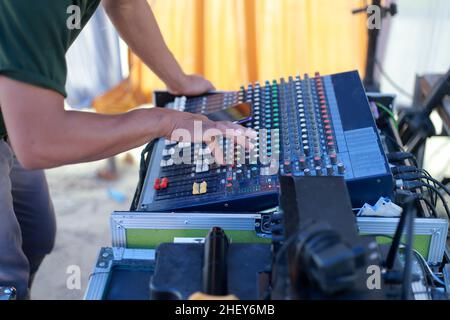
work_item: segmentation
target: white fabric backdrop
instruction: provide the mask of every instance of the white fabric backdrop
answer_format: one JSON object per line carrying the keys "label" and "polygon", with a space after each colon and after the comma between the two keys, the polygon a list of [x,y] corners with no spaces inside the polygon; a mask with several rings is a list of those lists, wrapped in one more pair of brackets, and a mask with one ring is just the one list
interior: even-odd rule
{"label": "white fabric backdrop", "polygon": [[66,87],[68,95],[67,102],[71,108],[80,109],[90,107],[93,99],[107,91],[119,83],[124,77],[121,63],[127,59],[126,50],[124,59],[120,59],[124,52],[120,47],[118,35],[109,19],[101,6],[100,6],[67,53],[68,76]]}
{"label": "white fabric backdrop", "polygon": [[[379,60],[386,73],[400,86],[412,95],[414,90],[415,75],[429,73],[445,73],[450,67],[450,0],[397,0],[399,14],[386,22],[381,31],[383,45],[380,49]],[[407,105],[411,103],[411,99],[400,93],[380,74],[380,79],[382,92],[398,93],[397,103]]]}

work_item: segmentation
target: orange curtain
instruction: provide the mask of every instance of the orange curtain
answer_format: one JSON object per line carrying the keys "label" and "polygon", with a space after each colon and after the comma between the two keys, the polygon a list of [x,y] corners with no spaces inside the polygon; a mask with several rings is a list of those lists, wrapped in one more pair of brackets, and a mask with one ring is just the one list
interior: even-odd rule
{"label": "orange curtain", "polygon": [[[202,74],[212,81],[219,90],[235,90],[241,85],[258,80],[262,81],[298,74],[320,72],[324,74],[358,69],[362,74],[365,64],[367,32],[365,15],[353,16],[350,10],[364,6],[364,0],[173,0],[152,0],[151,4],[168,45],[186,72]],[[164,85],[143,64],[137,57],[131,54],[130,59],[130,77],[123,83],[95,101],[94,106],[101,111],[124,111],[151,100],[151,92],[155,89],[164,89]]]}

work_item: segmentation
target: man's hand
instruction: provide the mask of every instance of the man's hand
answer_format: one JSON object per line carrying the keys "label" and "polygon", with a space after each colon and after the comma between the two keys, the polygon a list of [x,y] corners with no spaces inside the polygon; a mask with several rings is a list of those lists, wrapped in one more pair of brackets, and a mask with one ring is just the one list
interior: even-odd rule
{"label": "man's hand", "polygon": [[243,127],[237,124],[230,122],[216,122],[209,120],[206,116],[202,115],[176,111],[167,109],[157,109],[161,115],[162,123],[162,128],[164,128],[163,137],[172,141],[180,141],[192,143],[197,143],[204,142],[208,145],[216,160],[220,164],[224,164],[224,160],[218,137],[222,137],[227,138],[246,149],[252,149],[254,146],[251,140],[256,138],[257,133],[251,129]]}
{"label": "man's hand", "polygon": [[165,83],[168,88],[169,92],[175,95],[185,95],[189,96],[198,95],[214,90],[214,86],[208,81],[202,77],[197,75],[186,75],[165,43],[153,13],[149,5],[146,0],[103,0],[103,4],[108,14],[121,36],[127,43],[134,53],[136,53],[147,66]]}
{"label": "man's hand", "polygon": [[167,84],[167,88],[169,92],[174,95],[178,95],[193,96],[200,95],[216,89],[211,82],[207,80],[203,77],[198,75],[185,75],[179,83]]}

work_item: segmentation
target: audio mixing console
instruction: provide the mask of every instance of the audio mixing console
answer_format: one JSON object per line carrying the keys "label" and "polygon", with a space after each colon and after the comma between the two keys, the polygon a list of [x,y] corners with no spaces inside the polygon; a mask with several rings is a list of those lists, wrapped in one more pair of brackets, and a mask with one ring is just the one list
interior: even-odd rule
{"label": "audio mixing console", "polygon": [[381,196],[391,197],[393,189],[393,181],[366,95],[358,73],[354,71],[330,76],[299,77],[267,82],[263,85],[257,83],[244,87],[240,91],[216,93],[194,98],[178,97],[164,107],[187,112],[205,114],[229,107],[238,103],[249,102],[252,106],[252,119],[244,125],[258,132],[253,151],[247,151],[228,140],[224,140],[223,147],[227,165],[221,166],[212,161],[211,149],[202,144],[179,143],[162,139],[157,142],[152,151],[139,203],[139,209],[145,211],[216,211],[255,212],[278,206],[279,188],[278,175],[311,176],[344,176],[355,208],[367,202],[376,202]]}

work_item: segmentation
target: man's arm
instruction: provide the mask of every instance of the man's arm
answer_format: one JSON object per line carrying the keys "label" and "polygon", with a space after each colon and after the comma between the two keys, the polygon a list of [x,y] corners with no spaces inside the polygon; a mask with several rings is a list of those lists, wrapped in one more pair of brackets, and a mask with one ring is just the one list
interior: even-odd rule
{"label": "man's arm", "polygon": [[107,13],[121,36],[129,46],[156,75],[164,82],[171,93],[179,95],[198,95],[214,89],[213,85],[210,82],[199,76],[185,74],[165,43],[155,18],[151,9],[146,0],[103,0],[103,5]]}
{"label": "man's arm", "polygon": [[[57,92],[12,80],[6,77],[0,76],[0,102],[2,114],[7,128],[9,138],[19,162],[27,169],[45,169],[70,164],[104,159],[142,145],[156,138],[163,137],[170,139],[174,130],[181,129],[187,130],[192,136],[195,128],[194,124],[197,120],[202,122],[204,130],[215,129],[226,135],[228,129],[238,129],[244,131],[242,127],[229,123],[213,122],[201,115],[180,112],[158,108],[134,110],[120,115],[103,115],[99,114],[64,110],[64,97]],[[254,137],[254,133],[242,132],[249,137]]]}
{"label": "man's arm", "polygon": [[25,168],[33,169],[49,168],[67,164],[97,160],[102,159],[143,144],[159,136],[164,135],[158,122],[163,121],[164,116],[156,110],[136,110],[123,115],[113,116],[81,112],[69,112],[64,110],[64,98],[56,92],[9,79],[5,77],[0,77],[0,103],[10,141],[18,159]]}

